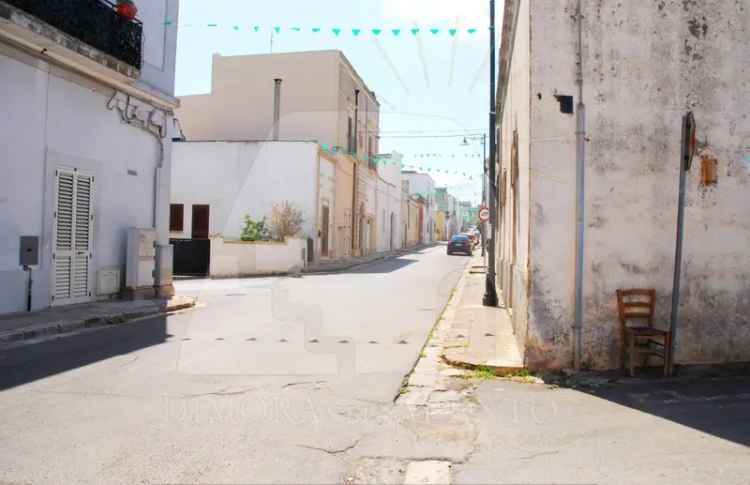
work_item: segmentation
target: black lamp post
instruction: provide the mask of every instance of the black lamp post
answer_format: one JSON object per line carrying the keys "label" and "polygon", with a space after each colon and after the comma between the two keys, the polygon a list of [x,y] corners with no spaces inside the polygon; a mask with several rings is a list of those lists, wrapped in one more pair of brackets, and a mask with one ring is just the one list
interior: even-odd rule
{"label": "black lamp post", "polygon": [[490,221],[486,239],[487,251],[487,265],[485,293],[483,299],[483,306],[498,306],[498,297],[496,287],[495,262],[495,246],[494,237],[497,219],[496,208],[496,186],[495,182],[496,174],[496,130],[495,81],[496,77],[495,28],[495,0],[490,0],[490,100],[489,123],[489,160],[488,181]]}

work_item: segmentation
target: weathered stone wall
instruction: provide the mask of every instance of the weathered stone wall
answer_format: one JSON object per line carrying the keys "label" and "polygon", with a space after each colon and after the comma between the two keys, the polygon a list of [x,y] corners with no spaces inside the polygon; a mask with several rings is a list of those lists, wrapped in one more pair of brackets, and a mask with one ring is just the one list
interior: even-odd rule
{"label": "weathered stone wall", "polygon": [[[676,362],[688,363],[750,360],[750,74],[750,6],[745,0],[679,0],[645,1],[583,0],[583,40],[584,100],[587,112],[583,365],[596,368],[617,367],[619,339],[614,290],[627,287],[654,287],[657,291],[657,325],[668,326],[675,242],[681,117],[687,109],[693,110],[698,125],[699,155],[716,162],[717,184],[703,185],[701,175],[703,162],[698,155],[688,176],[680,318],[677,340]],[[575,233],[575,116],[561,113],[554,94],[572,94],[575,100],[576,39],[575,0],[555,2],[522,2],[531,4],[531,163],[531,246],[527,356],[533,366],[560,367],[572,364],[573,338],[572,334]]]}

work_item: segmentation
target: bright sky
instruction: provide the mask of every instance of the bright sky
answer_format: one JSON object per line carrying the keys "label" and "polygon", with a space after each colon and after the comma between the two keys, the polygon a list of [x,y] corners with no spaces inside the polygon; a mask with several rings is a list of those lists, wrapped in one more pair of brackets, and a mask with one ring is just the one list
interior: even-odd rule
{"label": "bright sky", "polygon": [[[478,203],[481,197],[482,147],[481,140],[475,140],[467,147],[461,145],[462,138],[443,135],[459,133],[485,133],[488,122],[489,71],[488,0],[276,0],[182,0],[180,4],[176,89],[178,95],[204,93],[210,91],[211,55],[216,52],[226,55],[265,53],[270,51],[272,33],[277,26],[281,31],[273,36],[273,52],[336,49],[343,51],[370,89],[374,90],[381,103],[381,152],[385,153],[395,150],[404,154],[404,163],[430,174],[439,186],[449,186],[449,192],[460,199]],[[442,136],[434,138],[413,138],[422,135]],[[421,28],[416,36],[409,30],[415,27]],[[498,0],[497,13],[502,11],[502,0]],[[371,29],[383,29],[379,35],[374,35]],[[450,35],[450,28],[459,28],[454,36]],[[402,29],[398,35],[393,35],[392,29]],[[352,29],[361,29],[357,36]]]}

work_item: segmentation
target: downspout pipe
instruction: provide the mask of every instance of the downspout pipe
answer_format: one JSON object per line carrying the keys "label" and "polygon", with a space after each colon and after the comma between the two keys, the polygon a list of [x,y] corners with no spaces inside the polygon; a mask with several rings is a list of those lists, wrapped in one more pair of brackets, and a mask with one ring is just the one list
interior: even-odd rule
{"label": "downspout pipe", "polygon": [[354,139],[349,142],[353,149],[353,179],[352,202],[352,222],[351,226],[352,238],[352,256],[355,256],[355,249],[358,248],[358,240],[356,232],[357,209],[356,205],[357,197],[357,137],[359,101],[359,89],[354,89],[355,99],[354,128],[352,135]]}
{"label": "downspout pipe", "polygon": [[[154,170],[152,220],[152,226],[157,233],[156,246],[157,244],[156,270],[154,277],[154,288],[161,293],[164,270],[161,266],[162,260],[161,252],[169,247],[169,241],[159,235],[160,223],[169,224],[165,221],[160,221],[159,214],[159,202],[164,192],[160,189],[162,185],[162,173],[168,156],[166,142],[168,131],[167,127],[169,119],[173,119],[173,113],[156,107],[150,110],[146,119],[142,121],[137,115],[137,106],[133,104],[131,96],[123,93],[125,98],[123,107],[118,100],[119,90],[114,91],[106,106],[110,110],[117,109],[123,123],[133,126],[153,136],[157,142],[158,146],[157,158]],[[161,124],[156,122],[155,118],[159,113],[162,117]],[[172,290],[168,288],[163,296],[172,296]],[[171,286],[171,277],[169,283]]]}
{"label": "downspout pipe", "polygon": [[577,43],[576,82],[578,86],[578,101],[576,109],[576,244],[575,271],[574,312],[574,369],[581,369],[582,360],[583,295],[584,248],[585,214],[585,151],[586,129],[585,106],[583,102],[582,35],[582,21],[581,0],[577,1],[577,18],[578,38]]}
{"label": "downspout pipe", "polygon": [[357,158],[358,152],[358,125],[359,103],[359,96],[360,90],[358,89],[354,89],[355,97],[355,104],[354,123],[353,138],[352,143],[354,157]]}
{"label": "downspout pipe", "polygon": [[282,79],[278,78],[274,78],[274,92],[273,133],[273,141],[279,141],[280,108],[281,98],[281,91]]}

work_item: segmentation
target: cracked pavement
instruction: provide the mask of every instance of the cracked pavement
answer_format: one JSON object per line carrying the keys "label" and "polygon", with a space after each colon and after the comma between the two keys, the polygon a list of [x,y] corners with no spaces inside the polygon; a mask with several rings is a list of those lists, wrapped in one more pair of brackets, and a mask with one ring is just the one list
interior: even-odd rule
{"label": "cracked pavement", "polygon": [[398,428],[393,402],[469,259],[447,256],[440,245],[336,274],[305,275],[301,278],[260,278],[237,280],[185,280],[177,283],[178,293],[199,298],[200,305],[192,311],[115,326],[27,348],[25,352],[6,354],[0,361],[0,411],[4,417],[0,432],[0,482],[47,483],[343,483],[358,451],[375,445],[377,438]]}

